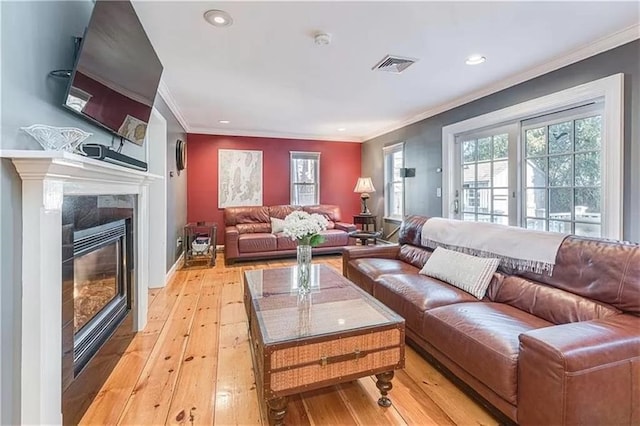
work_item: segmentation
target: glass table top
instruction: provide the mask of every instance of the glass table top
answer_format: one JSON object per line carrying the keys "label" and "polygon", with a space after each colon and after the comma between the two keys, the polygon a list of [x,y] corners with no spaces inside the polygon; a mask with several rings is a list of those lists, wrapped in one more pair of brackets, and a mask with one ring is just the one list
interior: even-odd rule
{"label": "glass table top", "polygon": [[253,310],[255,311],[263,338],[264,344],[270,344],[371,327],[389,325],[403,322],[403,319],[374,298],[338,273],[325,265],[312,265],[310,291],[300,295],[297,284],[297,267],[245,271],[245,282],[249,292]]}

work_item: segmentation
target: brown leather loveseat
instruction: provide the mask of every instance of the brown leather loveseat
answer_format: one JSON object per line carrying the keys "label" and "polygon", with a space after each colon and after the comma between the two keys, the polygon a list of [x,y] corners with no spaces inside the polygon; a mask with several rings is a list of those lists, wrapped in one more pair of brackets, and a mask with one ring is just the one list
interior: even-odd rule
{"label": "brown leather loveseat", "polygon": [[427,218],[411,215],[401,226],[398,246],[350,247],[343,254],[344,273],[347,277],[405,318],[407,339],[430,358],[445,367],[479,396],[514,422],[524,425],[619,425],[640,424],[640,246],[616,242],[569,236],[560,245],[552,275],[508,270],[500,267],[493,277],[485,297],[481,300],[444,282],[418,273],[432,253],[421,245],[421,229]]}
{"label": "brown leather loveseat", "polygon": [[311,214],[316,213],[323,215],[329,222],[328,229],[320,233],[326,238],[323,244],[313,248],[313,253],[340,253],[343,246],[349,245],[349,238],[348,233],[356,229],[355,225],[341,222],[341,216],[340,207],[333,205],[322,205],[304,206],[281,205],[277,206],[235,207],[224,209],[225,231],[225,260],[229,263],[239,260],[274,258],[295,255],[296,251],[296,242],[281,232],[272,233],[271,218],[282,219],[295,210],[304,210]]}

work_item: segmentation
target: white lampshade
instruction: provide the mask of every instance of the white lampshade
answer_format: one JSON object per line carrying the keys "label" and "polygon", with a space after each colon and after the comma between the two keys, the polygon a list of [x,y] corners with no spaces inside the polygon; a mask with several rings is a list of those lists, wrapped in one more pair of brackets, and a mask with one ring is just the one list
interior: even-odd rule
{"label": "white lampshade", "polygon": [[357,183],[354,189],[354,192],[359,193],[364,193],[375,192],[375,189],[372,183],[372,181],[370,177],[359,177]]}

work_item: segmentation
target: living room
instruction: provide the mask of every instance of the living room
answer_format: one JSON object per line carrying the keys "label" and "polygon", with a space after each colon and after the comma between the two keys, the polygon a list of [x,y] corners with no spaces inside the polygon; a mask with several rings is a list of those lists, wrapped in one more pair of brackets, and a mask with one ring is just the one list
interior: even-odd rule
{"label": "living room", "polygon": [[[60,290],[46,285],[63,272],[45,254],[65,245],[64,219],[46,213],[61,200],[42,198],[52,181],[73,182],[59,196],[116,195],[102,205],[125,222],[124,237],[135,222],[137,266],[132,296],[138,303],[131,319],[141,334],[129,342],[148,346],[151,338],[182,331],[179,313],[200,305],[186,305],[187,283],[200,283],[202,300],[218,305],[220,339],[247,334],[242,295],[243,271],[294,265],[295,244],[284,259],[264,260],[271,255],[250,256],[231,265],[225,232],[223,192],[223,154],[260,152],[260,196],[254,206],[298,205],[290,167],[297,157],[314,165],[311,204],[338,206],[340,212],[333,222],[351,224],[368,205],[373,230],[393,244],[408,235],[398,230],[406,216],[441,217],[519,226],[533,229],[640,243],[640,147],[640,9],[637,2],[441,2],[294,2],[131,2],[163,69],[144,141],[121,140],[121,154],[148,165],[147,172],[110,164],[99,181],[91,165],[71,157],[38,157],[43,148],[21,128],[37,124],[77,128],[92,134],[85,142],[119,148],[114,132],[61,108],[71,80],[52,71],[72,72],[80,45],[73,38],[84,36],[97,2],[85,0],[73,2],[1,2],[0,15],[2,21],[0,207],[0,319],[0,424],[61,422],[57,408],[48,406],[50,373],[60,385],[58,357],[31,356],[30,349],[46,355],[48,319],[60,314],[60,306],[50,311],[48,302],[61,300]],[[407,349],[407,370],[414,388],[398,375],[389,394],[395,411],[376,411],[376,381],[345,385],[332,395],[293,401],[286,419],[327,424],[357,422],[421,423],[425,423],[516,422],[504,408],[486,412],[485,404],[467,396],[412,349]],[[114,422],[155,424],[169,422],[251,423],[248,417],[226,417],[215,409],[175,409],[176,392],[188,401],[190,383],[175,391],[176,381],[159,392],[164,414],[121,415]],[[214,266],[183,267],[186,223],[215,222],[218,234],[210,242],[218,251]],[[585,147],[538,154],[539,129],[558,129],[556,140],[562,141],[565,122]],[[435,379],[444,392],[430,413],[423,400],[405,399],[426,383]],[[322,262],[342,272],[341,255],[314,256],[314,262]],[[347,417],[321,417],[336,400]],[[450,395],[463,408],[455,415],[442,408]],[[359,178],[370,178],[371,189],[353,192]],[[232,374],[235,380],[255,380],[241,375],[251,368],[250,362]],[[101,389],[96,383],[79,395],[92,399]],[[481,143],[493,140],[489,156],[482,157]],[[208,396],[212,407],[223,404],[219,393]],[[29,213],[26,206],[42,207],[42,213]],[[139,382],[126,383],[130,397]],[[227,409],[248,403],[238,397]],[[223,15],[203,16],[210,10],[223,10]],[[386,62],[392,72],[373,70]],[[135,407],[135,398],[118,400]],[[25,169],[27,159],[40,168]],[[584,136],[597,124],[596,136]],[[528,166],[519,166],[519,157],[527,158]],[[86,213],[81,202],[76,217]],[[636,412],[628,423],[639,423]],[[174,289],[179,298],[169,302]],[[367,417],[356,417],[360,407]],[[258,401],[254,390],[248,400]],[[398,56],[389,64],[386,55]]]}

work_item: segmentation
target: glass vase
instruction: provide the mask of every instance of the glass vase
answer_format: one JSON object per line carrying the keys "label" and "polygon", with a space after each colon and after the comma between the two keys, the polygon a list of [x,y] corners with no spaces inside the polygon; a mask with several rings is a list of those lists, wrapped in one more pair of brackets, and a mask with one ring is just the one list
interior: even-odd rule
{"label": "glass vase", "polygon": [[312,253],[312,248],[310,244],[301,244],[299,243],[297,247],[297,257],[298,279],[298,288],[299,292],[304,294],[309,292],[310,284],[311,267]]}

